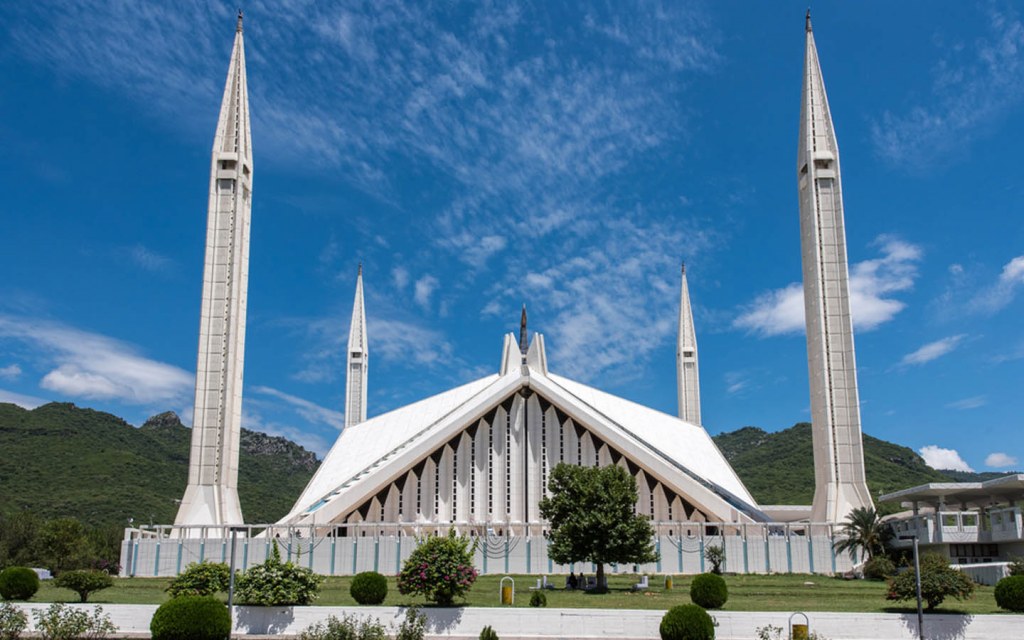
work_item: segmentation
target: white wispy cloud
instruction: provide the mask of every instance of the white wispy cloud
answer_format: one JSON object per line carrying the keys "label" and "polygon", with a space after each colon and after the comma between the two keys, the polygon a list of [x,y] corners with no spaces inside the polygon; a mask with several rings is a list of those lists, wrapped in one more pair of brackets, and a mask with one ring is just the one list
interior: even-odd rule
{"label": "white wispy cloud", "polygon": [[903,356],[899,363],[900,366],[908,366],[924,364],[935,360],[954,351],[962,342],[966,338],[966,334],[961,334],[950,336],[928,343],[909,353]]}
{"label": "white wispy cloud", "polygon": [[172,268],[175,262],[172,259],[157,252],[141,244],[137,244],[127,248],[127,254],[136,265],[148,271],[160,273],[165,272]]}
{"label": "white wispy cloud", "polygon": [[1024,25],[1013,10],[1000,11],[991,6],[988,13],[988,34],[972,43],[944,40],[938,41],[942,56],[933,68],[931,90],[926,100],[901,113],[887,111],[872,125],[872,139],[877,153],[892,164],[920,168],[937,161],[942,162],[963,154],[963,149],[979,137],[991,133],[991,122],[1003,117],[1024,99],[1024,60],[1021,55],[1024,45]]}
{"label": "white wispy cloud", "polygon": [[39,350],[40,358],[55,367],[42,378],[40,386],[51,391],[69,396],[91,399],[113,399],[132,404],[146,404],[176,402],[192,393],[194,381],[193,375],[177,367],[145,357],[137,347],[109,337],[81,330],[53,321],[0,314],[0,337],[27,343]]}
{"label": "white wispy cloud", "polygon": [[439,285],[438,279],[431,275],[427,274],[418,279],[414,285],[414,299],[417,304],[425,309],[429,308],[432,295]]}
{"label": "white wispy cloud", "polygon": [[20,377],[22,373],[21,367],[16,363],[0,368],[0,378],[10,380],[14,380]]}
{"label": "white wispy cloud", "polygon": [[1008,306],[1015,298],[1018,293],[1024,286],[1024,255],[1014,258],[1004,266],[996,282],[983,288],[972,300],[971,309],[983,313],[994,313]]}
{"label": "white wispy cloud", "polygon": [[974,470],[965,462],[957,451],[953,449],[942,448],[936,445],[928,445],[921,448],[919,452],[926,464],[934,469],[941,470],[951,470],[973,472]]}
{"label": "white wispy cloud", "polygon": [[968,410],[982,407],[988,404],[988,398],[984,394],[979,396],[974,396],[951,402],[946,404],[945,407],[961,410]]}
{"label": "white wispy cloud", "polygon": [[1018,464],[1018,459],[1014,456],[1009,455],[1003,452],[993,452],[987,456],[984,463],[988,468],[1007,468],[1012,467]]}
{"label": "white wispy cloud", "polygon": [[[855,263],[851,268],[849,281],[850,305],[854,328],[859,331],[869,331],[893,319],[907,304],[893,296],[912,289],[918,273],[917,266],[923,255],[920,247],[892,236],[882,235],[872,243],[879,249],[880,257]],[[733,320],[733,327],[755,333],[763,337],[803,332],[805,328],[805,315],[802,283],[791,283],[785,287],[760,294]]]}
{"label": "white wispy cloud", "polygon": [[26,409],[33,409],[47,402],[45,399],[33,396],[22,394],[4,389],[0,389],[0,403],[9,403],[14,404]]}
{"label": "white wispy cloud", "polygon": [[304,418],[310,423],[327,425],[339,430],[343,429],[345,425],[344,413],[324,407],[310,401],[267,386],[254,386],[253,391],[257,393],[283,400],[290,405]]}

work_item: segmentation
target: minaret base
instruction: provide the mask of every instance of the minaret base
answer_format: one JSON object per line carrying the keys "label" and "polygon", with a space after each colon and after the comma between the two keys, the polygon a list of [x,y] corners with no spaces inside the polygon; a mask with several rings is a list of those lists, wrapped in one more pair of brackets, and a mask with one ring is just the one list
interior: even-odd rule
{"label": "minaret base", "polygon": [[874,505],[866,486],[858,483],[829,483],[816,487],[811,514],[811,522],[818,523],[842,523],[846,521],[853,509],[863,507],[873,508]]}
{"label": "minaret base", "polygon": [[[213,485],[189,485],[186,489],[174,525],[178,527],[221,526],[242,525],[244,521],[236,488]],[[195,537],[199,537],[199,530],[194,530]],[[193,537],[191,531],[183,537]]]}

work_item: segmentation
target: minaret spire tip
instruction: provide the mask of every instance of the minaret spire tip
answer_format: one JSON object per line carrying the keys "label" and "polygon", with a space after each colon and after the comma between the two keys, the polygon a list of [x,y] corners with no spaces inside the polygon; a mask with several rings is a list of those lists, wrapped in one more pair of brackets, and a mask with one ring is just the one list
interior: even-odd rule
{"label": "minaret spire tip", "polygon": [[522,307],[520,326],[520,347],[521,353],[526,354],[528,347],[527,313],[526,304],[524,303]]}
{"label": "minaret spire tip", "polygon": [[243,29],[243,12],[240,8],[238,11],[236,31],[238,33],[242,33]]}
{"label": "minaret spire tip", "polygon": [[811,11],[809,6],[806,13],[805,22],[805,29],[808,33],[812,32]]}
{"label": "minaret spire tip", "polygon": [[686,268],[685,261],[682,261],[681,264],[681,273],[684,274],[686,273]]}
{"label": "minaret spire tip", "polygon": [[362,262],[359,262],[358,266],[357,277],[361,277],[362,275],[363,267]]}

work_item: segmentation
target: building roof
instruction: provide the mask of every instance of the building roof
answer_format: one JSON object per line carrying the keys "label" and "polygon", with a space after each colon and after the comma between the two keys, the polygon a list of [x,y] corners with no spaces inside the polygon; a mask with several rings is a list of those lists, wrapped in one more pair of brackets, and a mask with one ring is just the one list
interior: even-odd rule
{"label": "building roof", "polygon": [[924,502],[930,504],[946,503],[951,507],[959,504],[978,505],[987,505],[995,502],[1024,499],[1024,474],[1012,474],[982,482],[938,483],[928,483],[883,495],[879,498],[879,502]]}
{"label": "building roof", "polygon": [[[504,374],[491,375],[352,426],[345,428],[290,512],[281,523],[326,523],[354,504],[370,496],[521,389],[529,387],[608,442],[660,474],[675,479],[681,493],[697,504],[711,505],[722,520],[765,520],[755,501],[703,428],[569,379],[544,372],[544,367],[517,364],[504,367]],[[539,333],[534,340],[543,343]]]}

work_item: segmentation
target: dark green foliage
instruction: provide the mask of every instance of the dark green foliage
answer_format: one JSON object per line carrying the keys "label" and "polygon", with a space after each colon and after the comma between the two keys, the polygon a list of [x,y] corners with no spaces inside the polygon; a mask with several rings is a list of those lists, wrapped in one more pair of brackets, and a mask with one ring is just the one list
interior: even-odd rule
{"label": "dark green foliage", "polygon": [[[920,557],[922,598],[927,604],[927,609],[932,610],[943,602],[946,597],[953,597],[959,600],[964,600],[972,597],[975,587],[974,582],[965,574],[949,566],[948,560],[939,554],[925,553]],[[887,599],[899,601],[916,599],[915,572],[912,568],[889,580]]]}
{"label": "dark green foliage", "polygon": [[704,554],[707,561],[711,563],[711,574],[721,575],[723,570],[722,569],[726,559],[726,554],[724,546],[720,545],[710,545],[705,548],[705,552]]}
{"label": "dark green foliage", "polygon": [[150,627],[153,640],[225,640],[230,636],[231,622],[227,606],[212,596],[183,595],[167,601],[157,609],[152,619]]}
{"label": "dark green foliage", "polygon": [[1024,575],[1024,557],[1011,557],[1008,568],[1009,574],[1011,576]]}
{"label": "dark green foliage", "polygon": [[306,568],[298,566],[291,562],[282,562],[276,542],[271,547],[271,556],[263,563],[251,567],[236,579],[236,596],[241,604],[260,606],[282,606],[307,605],[318,598],[320,585],[324,578]]}
{"label": "dark green foliage", "polygon": [[499,640],[498,634],[494,631],[490,625],[486,625],[482,630],[479,636],[479,640]]}
{"label": "dark green foliage", "polygon": [[841,540],[834,543],[836,553],[849,552],[861,552],[860,557],[872,558],[877,555],[884,553],[893,535],[892,529],[886,524],[881,522],[881,516],[873,508],[857,507],[850,512],[840,531]]}
{"label": "dark green foliage", "polygon": [[1001,579],[997,584],[994,591],[995,600],[997,605],[1001,608],[1015,612],[1024,612],[1024,575],[1012,575]]}
{"label": "dark green foliage", "polygon": [[23,567],[11,567],[0,572],[0,596],[5,600],[17,600],[26,601],[33,597],[39,588],[40,582],[36,573],[31,569]]}
{"label": "dark green foliage", "polygon": [[562,564],[581,562],[594,562],[597,566],[596,578],[599,590],[605,586],[604,564],[609,563],[643,563],[656,561],[658,556],[652,541],[654,531],[648,518],[634,512],[637,496],[636,481],[622,468],[614,465],[605,467],[583,467],[561,463],[552,470],[548,486],[551,495],[542,499],[539,506],[541,514],[550,524],[548,555],[553,561]]}
{"label": "dark green foliage", "polygon": [[873,558],[866,563],[863,570],[865,579],[879,581],[888,579],[896,574],[896,567],[892,560],[886,556],[882,555]]}
{"label": "dark green foliage", "polygon": [[725,580],[719,575],[712,573],[706,573],[695,576],[691,582],[690,597],[694,603],[706,609],[717,609],[722,607],[728,599],[728,590]]}
{"label": "dark green foliage", "polygon": [[93,593],[113,586],[113,580],[110,575],[104,572],[95,570],[73,570],[61,574],[53,581],[56,587],[72,590],[78,594],[82,603],[87,602],[88,597]]}
{"label": "dark green foliage", "polygon": [[547,600],[546,595],[541,591],[534,591],[531,595],[529,602],[530,607],[547,607]]}
{"label": "dark green foliage", "polygon": [[208,596],[227,591],[230,583],[230,567],[225,563],[217,563],[206,561],[199,563],[190,563],[183,572],[173,579],[167,589],[172,598],[182,596]]}
{"label": "dark green foliage", "polygon": [[715,636],[715,628],[713,619],[705,610],[694,604],[677,605],[671,609],[663,616],[659,629],[661,640],[713,640]]}
{"label": "dark green foliage", "polygon": [[422,595],[428,600],[443,606],[451,606],[456,597],[463,597],[475,581],[479,574],[473,565],[473,552],[469,538],[457,535],[452,529],[447,536],[433,536],[422,539],[405,562],[397,580],[399,592],[404,595],[417,594]]}
{"label": "dark green foliage", "polygon": [[[172,412],[155,416],[139,429],[115,416],[65,403],[50,403],[29,411],[12,404],[0,403],[0,487],[0,513],[17,513],[28,508],[43,518],[72,516],[92,526],[112,526],[119,534],[132,517],[135,524],[173,522],[176,508],[174,500],[181,498],[186,485],[191,431]],[[316,468],[316,455],[286,440],[242,429],[240,447],[239,495],[247,522],[273,522],[286,514]],[[16,564],[29,564],[19,559]]]}
{"label": "dark green foliage", "polygon": [[388,588],[387,578],[381,574],[373,571],[368,571],[359,573],[354,576],[350,586],[350,594],[359,604],[368,605],[373,605],[382,603],[387,596]]}
{"label": "dark green foliage", "polygon": [[0,604],[0,640],[16,640],[21,637],[21,633],[27,628],[28,622],[28,615],[18,607],[8,602],[4,602]]}

